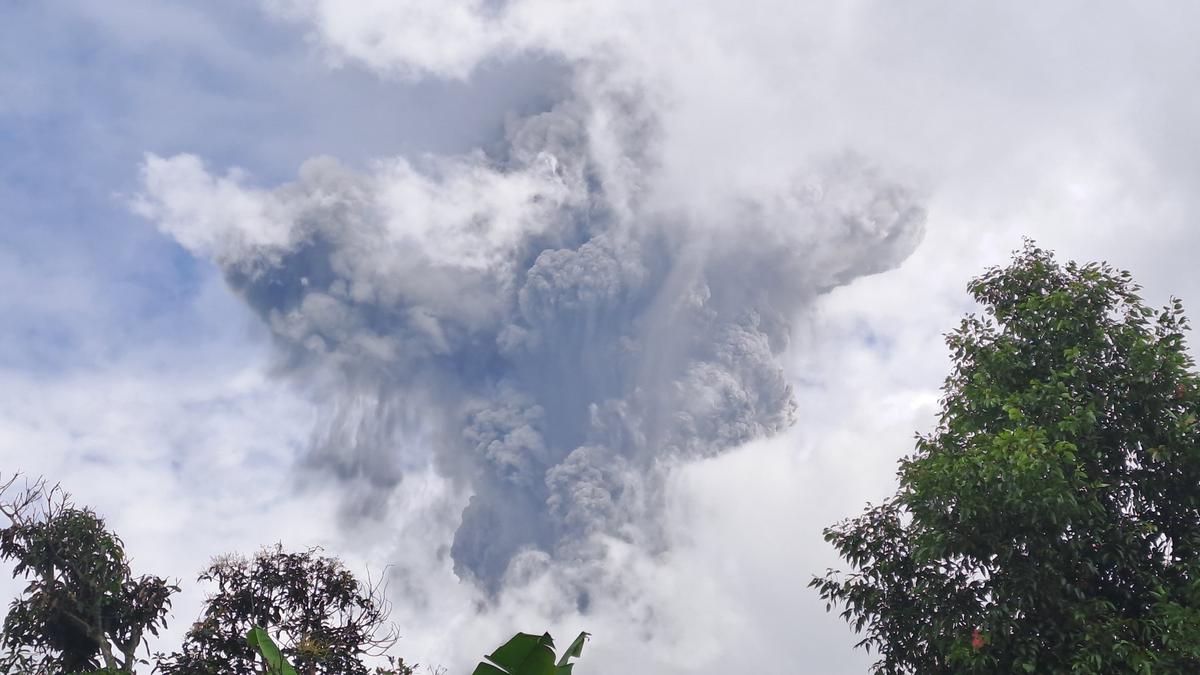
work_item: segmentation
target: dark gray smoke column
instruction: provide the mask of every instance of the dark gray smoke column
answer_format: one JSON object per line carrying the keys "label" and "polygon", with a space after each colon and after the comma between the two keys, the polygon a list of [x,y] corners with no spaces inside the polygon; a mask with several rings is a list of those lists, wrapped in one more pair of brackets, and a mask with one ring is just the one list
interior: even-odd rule
{"label": "dark gray smoke column", "polygon": [[924,211],[912,195],[851,155],[813,163],[784,187],[719,200],[701,212],[664,208],[654,200],[658,116],[634,91],[582,81],[574,98],[512,127],[504,156],[390,160],[369,174],[354,173],[328,158],[307,162],[295,183],[269,191],[246,188],[236,175],[212,177],[195,157],[148,158],[141,209],[186,246],[220,264],[230,284],[272,329],[291,375],[322,387],[328,398],[324,419],[316,427],[307,465],[345,484],[349,514],[384,517],[388,496],[403,483],[404,467],[421,463],[423,448],[433,447],[439,470],[462,481],[472,494],[450,550],[458,573],[496,590],[522,551],[586,563],[598,534],[654,547],[661,477],[672,462],[712,456],[749,440],[777,433],[793,422],[794,402],[779,359],[789,345],[789,326],[817,295],[860,276],[890,268],[908,255],[920,237]]}

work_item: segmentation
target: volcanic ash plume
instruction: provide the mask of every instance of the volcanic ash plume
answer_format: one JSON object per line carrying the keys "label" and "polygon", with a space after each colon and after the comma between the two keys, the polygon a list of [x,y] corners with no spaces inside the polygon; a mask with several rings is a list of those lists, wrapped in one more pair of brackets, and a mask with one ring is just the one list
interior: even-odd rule
{"label": "volcanic ash plume", "polygon": [[792,323],[818,295],[855,278],[894,266],[912,250],[921,234],[924,212],[915,196],[851,154],[798,166],[787,180],[756,189],[697,196],[704,208],[689,208],[663,196],[659,186],[680,184],[679,176],[664,176],[659,154],[672,138],[651,98],[582,69],[573,94],[552,109],[510,125],[501,153],[379,161],[370,172],[356,172],[327,157],[308,161],[294,183],[267,190],[250,187],[240,172],[212,175],[195,156],[147,157],[138,209],[190,250],[216,262],[232,287],[269,327],[281,351],[286,373],[322,392],[325,403],[305,464],[347,488],[346,512],[356,517],[386,517],[388,496],[402,484],[406,469],[431,462],[471,494],[450,548],[456,571],[496,591],[521,556],[587,562],[598,537],[617,537],[651,549],[662,544],[656,531],[662,476],[675,463],[716,455],[749,440],[777,433],[793,422],[795,404],[781,365]]}

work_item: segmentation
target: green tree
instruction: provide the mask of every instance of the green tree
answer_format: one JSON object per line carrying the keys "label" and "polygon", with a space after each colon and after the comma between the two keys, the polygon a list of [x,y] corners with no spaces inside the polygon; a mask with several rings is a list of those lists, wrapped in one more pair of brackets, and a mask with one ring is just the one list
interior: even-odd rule
{"label": "green tree", "polygon": [[26,578],[29,583],[12,603],[3,623],[2,643],[7,655],[1,660],[10,672],[72,673],[102,669],[114,673],[131,673],[140,661],[135,654],[148,634],[157,635],[178,587],[157,576],[133,577],[121,540],[107,528],[103,519],[89,509],[77,507],[58,486],[47,486],[43,480],[26,483],[22,489],[16,489],[17,475],[0,485],[0,511],[10,522],[0,533],[0,559],[14,563],[13,576]]}
{"label": "green tree", "polygon": [[[320,555],[320,548],[289,553],[278,546],[260,551],[252,560],[239,556],[226,556],[216,559],[198,578],[216,585],[216,591],[208,597],[202,618],[188,631],[180,652],[159,657],[158,670],[166,675],[214,675],[259,672],[257,647],[245,637],[255,628],[280,640],[280,655],[302,675],[366,675],[371,672],[362,658],[381,655],[396,641],[395,627],[386,622],[390,607],[380,586],[361,582],[336,558]],[[403,672],[404,664],[400,661],[396,672]]]}
{"label": "green tree", "polygon": [[1183,341],[1187,323],[1177,299],[1159,312],[1145,306],[1129,274],[1105,264],[1059,264],[1051,254],[1028,242],[1008,267],[991,269],[968,286],[984,313],[967,316],[947,339],[954,366],[944,385],[940,422],[931,434],[918,437],[915,453],[900,463],[898,493],[861,516],[825,530],[825,536],[855,570],[846,575],[832,571],[811,583],[863,637],[859,645],[877,653],[876,673],[1200,673],[1200,383]]}

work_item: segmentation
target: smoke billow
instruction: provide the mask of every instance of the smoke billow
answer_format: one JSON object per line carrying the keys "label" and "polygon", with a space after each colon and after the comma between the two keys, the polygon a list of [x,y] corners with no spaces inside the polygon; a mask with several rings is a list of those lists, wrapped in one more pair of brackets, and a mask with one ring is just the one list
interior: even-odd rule
{"label": "smoke billow", "polygon": [[[797,161],[788,178],[746,191],[733,184],[720,194],[698,193],[696,207],[663,197],[665,184],[677,191],[680,177],[664,175],[663,153],[673,141],[663,109],[665,97],[609,53],[582,56],[564,48],[557,51],[574,72],[572,91],[553,108],[510,124],[500,150],[458,156],[384,159],[363,173],[324,157],[303,164],[296,182],[273,189],[252,188],[238,171],[214,176],[195,156],[147,157],[138,209],[186,247],[219,265],[230,285],[265,322],[278,344],[285,372],[320,389],[326,401],[305,460],[308,469],[346,486],[346,512],[353,517],[386,517],[389,494],[402,486],[406,470],[430,461],[471,494],[450,548],[456,572],[496,591],[525,558],[588,562],[598,537],[616,537],[652,549],[661,544],[657,523],[663,477],[674,463],[712,456],[790,426],[796,407],[781,364],[793,322],[818,295],[861,276],[893,267],[914,249],[925,218],[918,198],[853,154]],[[482,57],[458,55],[443,64],[451,75]]]}

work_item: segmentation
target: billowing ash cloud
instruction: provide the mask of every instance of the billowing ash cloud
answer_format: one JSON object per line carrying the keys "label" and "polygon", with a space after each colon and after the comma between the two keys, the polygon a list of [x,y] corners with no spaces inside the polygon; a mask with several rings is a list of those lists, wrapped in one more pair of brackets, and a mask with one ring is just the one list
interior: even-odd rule
{"label": "billowing ash cloud", "polygon": [[789,346],[790,326],[816,296],[842,283],[894,266],[912,250],[921,234],[924,213],[917,198],[854,155],[796,161],[786,180],[696,196],[700,209],[663,196],[681,183],[659,160],[673,141],[662,114],[666,99],[612,60],[561,53],[575,73],[573,92],[552,109],[511,124],[500,153],[381,161],[364,174],[322,157],[303,164],[296,182],[269,190],[254,188],[237,172],[214,176],[195,156],[147,157],[138,209],[192,251],[218,263],[230,284],[271,329],[293,377],[318,385],[327,401],[305,462],[346,486],[349,515],[385,517],[388,495],[402,484],[406,467],[431,460],[472,494],[450,548],[457,573],[496,590],[523,556],[587,562],[598,537],[617,537],[650,547],[659,545],[655,529],[661,478],[673,463],[715,455],[752,439],[775,434],[792,423],[795,405],[779,359]]}

